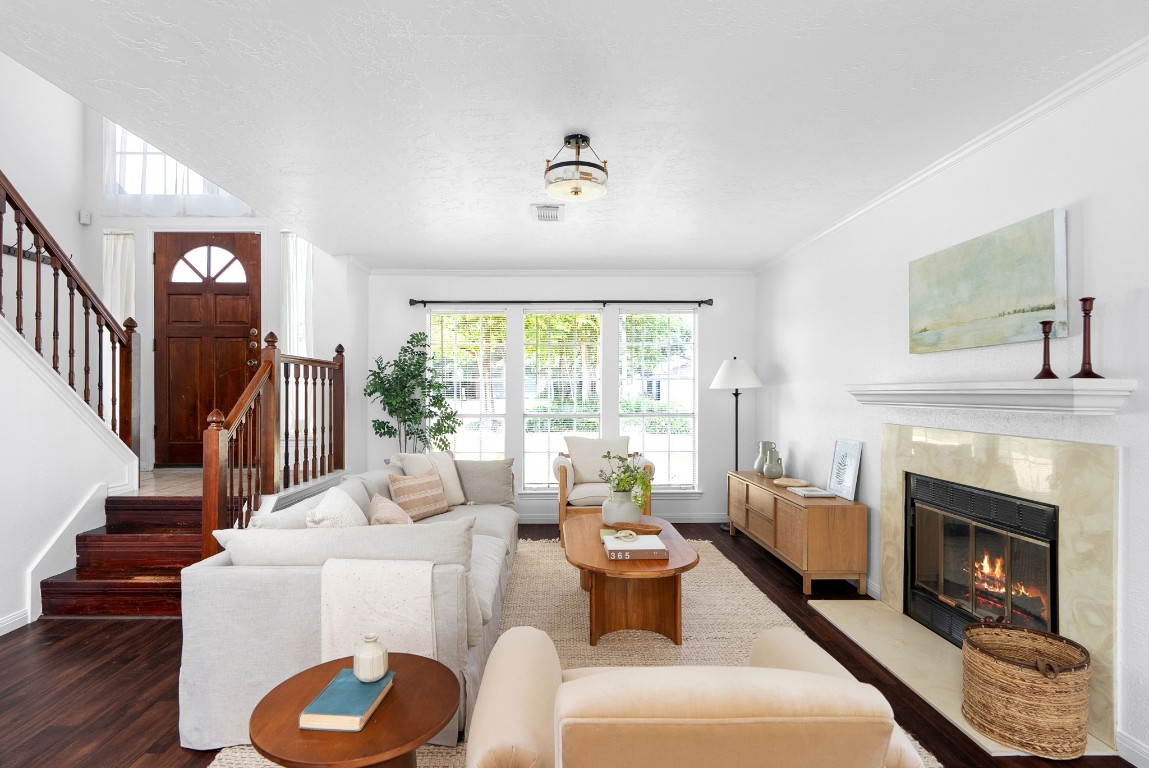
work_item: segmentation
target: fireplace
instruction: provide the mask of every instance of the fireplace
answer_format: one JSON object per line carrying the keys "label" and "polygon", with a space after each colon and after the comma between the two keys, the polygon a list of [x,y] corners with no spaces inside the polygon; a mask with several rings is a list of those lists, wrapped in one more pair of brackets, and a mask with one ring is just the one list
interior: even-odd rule
{"label": "fireplace", "polygon": [[906,472],[905,613],[960,647],[964,625],[985,619],[1003,619],[1019,626],[1057,633],[1057,507]]}

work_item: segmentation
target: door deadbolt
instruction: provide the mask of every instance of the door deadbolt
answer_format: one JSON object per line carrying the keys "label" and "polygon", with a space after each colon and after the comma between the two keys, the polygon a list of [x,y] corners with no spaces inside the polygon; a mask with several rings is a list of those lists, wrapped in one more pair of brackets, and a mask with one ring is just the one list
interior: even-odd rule
{"label": "door deadbolt", "polygon": [[259,346],[258,342],[253,340],[249,342],[249,345],[248,345],[250,349],[255,350],[259,348]]}
{"label": "door deadbolt", "polygon": [[258,336],[258,329],[254,328],[250,328],[249,331],[249,335],[253,337],[254,337]]}

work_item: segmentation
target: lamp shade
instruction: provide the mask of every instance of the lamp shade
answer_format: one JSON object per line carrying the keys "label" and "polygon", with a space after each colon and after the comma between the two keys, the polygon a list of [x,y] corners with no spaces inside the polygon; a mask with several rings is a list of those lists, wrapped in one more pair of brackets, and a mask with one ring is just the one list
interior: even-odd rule
{"label": "lamp shade", "polygon": [[710,385],[710,389],[748,389],[761,388],[763,384],[751,366],[735,357],[724,361]]}

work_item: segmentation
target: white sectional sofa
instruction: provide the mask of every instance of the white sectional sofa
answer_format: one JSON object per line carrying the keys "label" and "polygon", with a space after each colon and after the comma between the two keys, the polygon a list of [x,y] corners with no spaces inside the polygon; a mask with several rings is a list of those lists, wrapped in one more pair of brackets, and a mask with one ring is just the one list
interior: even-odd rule
{"label": "white sectional sofa", "polygon": [[[461,684],[460,711],[432,743],[453,745],[468,724],[487,659],[497,637],[502,614],[502,602],[516,551],[518,516],[514,509],[510,461],[458,463],[468,502],[412,525],[376,525],[348,528],[306,528],[307,513],[319,503],[319,496],[253,519],[249,529],[216,532],[226,551],[182,570],[183,647],[179,689],[181,745],[194,749],[215,749],[249,742],[248,723],[257,701],[284,679],[320,662],[321,567],[326,558],[421,560],[433,562],[432,572],[436,657],[456,674]],[[338,486],[357,502],[366,516],[373,494],[390,495],[389,476],[403,472],[394,462],[383,469],[347,477]]]}

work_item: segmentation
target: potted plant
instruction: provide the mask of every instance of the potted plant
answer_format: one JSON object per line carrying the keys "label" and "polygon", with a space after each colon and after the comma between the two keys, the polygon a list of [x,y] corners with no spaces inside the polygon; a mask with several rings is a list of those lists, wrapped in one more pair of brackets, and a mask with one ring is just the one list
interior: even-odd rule
{"label": "potted plant", "polygon": [[650,477],[644,467],[640,466],[637,460],[641,454],[631,456],[614,454],[609,451],[602,456],[611,466],[610,470],[602,470],[598,473],[601,480],[609,485],[610,493],[602,506],[603,523],[609,524],[617,522],[639,522],[646,499],[651,491]]}
{"label": "potted plant", "polygon": [[401,452],[412,453],[435,448],[446,450],[449,446],[449,438],[461,424],[458,414],[448,403],[443,383],[432,366],[427,333],[417,332],[411,335],[394,360],[386,361],[381,357],[376,358],[374,370],[369,372],[364,393],[370,400],[379,402],[389,419],[372,419],[374,433],[381,437],[399,438]]}

